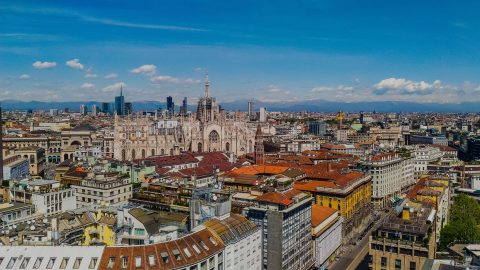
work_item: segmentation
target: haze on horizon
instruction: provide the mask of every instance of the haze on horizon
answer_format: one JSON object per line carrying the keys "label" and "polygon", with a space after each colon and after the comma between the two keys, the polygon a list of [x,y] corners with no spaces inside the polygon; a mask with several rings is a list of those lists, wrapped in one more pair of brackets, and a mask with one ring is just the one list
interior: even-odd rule
{"label": "haze on horizon", "polygon": [[7,0],[0,3],[0,100],[79,101],[88,100],[111,101],[122,86],[125,90],[126,98],[132,101],[149,100],[163,100],[170,94],[177,103],[185,96],[195,98],[203,94],[203,78],[207,68],[210,75],[212,93],[221,101],[228,102],[250,98],[271,102],[311,100],[316,99],[340,102],[385,101],[406,101],[428,103],[480,102],[480,58],[479,49],[480,35],[477,30],[480,23],[477,13],[480,3],[475,1],[403,1],[396,3],[384,1],[278,1],[243,1],[239,3],[228,3],[224,1],[186,1],[182,2],[138,1],[93,1],[88,3],[77,1],[17,1]]}

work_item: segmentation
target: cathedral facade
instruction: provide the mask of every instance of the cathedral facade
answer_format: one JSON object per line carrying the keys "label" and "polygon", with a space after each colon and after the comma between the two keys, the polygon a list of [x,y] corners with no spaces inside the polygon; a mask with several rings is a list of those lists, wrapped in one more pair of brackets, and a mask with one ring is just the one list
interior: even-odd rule
{"label": "cathedral facade", "polygon": [[209,82],[207,77],[205,81],[205,94],[198,102],[196,113],[188,116],[180,116],[169,119],[155,116],[137,116],[131,115],[122,117],[115,116],[114,158],[121,160],[131,160],[158,155],[177,155],[184,151],[201,152],[224,151],[238,156],[254,151],[256,124],[247,122],[247,117],[238,118],[221,110],[214,97],[209,96]]}

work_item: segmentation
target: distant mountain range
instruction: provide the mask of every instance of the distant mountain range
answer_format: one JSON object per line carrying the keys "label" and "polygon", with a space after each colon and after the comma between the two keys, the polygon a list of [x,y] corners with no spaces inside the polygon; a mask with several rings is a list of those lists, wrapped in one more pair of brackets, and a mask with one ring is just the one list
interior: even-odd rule
{"label": "distant mountain range", "polygon": [[[336,102],[321,100],[295,101],[293,102],[263,102],[256,100],[255,103],[256,110],[260,107],[265,107],[270,111],[280,111],[289,112],[297,111],[320,112],[334,112],[339,110],[349,112],[367,111],[388,112],[480,112],[480,103],[468,102],[453,104],[426,103],[406,102],[393,101],[371,102],[354,102],[350,103],[344,102]],[[77,101],[65,102],[52,102],[30,101],[27,102],[15,100],[5,100],[0,102],[4,110],[38,110],[61,109],[67,108],[73,111],[79,111],[80,105],[85,104],[90,109],[93,104],[100,106],[101,102],[92,101],[86,102]],[[164,102],[150,101],[138,101],[133,103],[134,110],[139,111],[151,111],[160,107],[165,109],[166,105]],[[223,108],[229,110],[238,110],[247,111],[247,100],[239,100],[232,102],[226,102],[220,103]],[[192,111],[196,109],[196,105],[190,105],[188,109]]]}

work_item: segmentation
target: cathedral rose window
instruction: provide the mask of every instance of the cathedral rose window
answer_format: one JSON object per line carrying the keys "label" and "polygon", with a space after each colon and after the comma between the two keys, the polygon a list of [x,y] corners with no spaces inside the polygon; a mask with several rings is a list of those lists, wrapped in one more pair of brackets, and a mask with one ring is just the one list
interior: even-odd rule
{"label": "cathedral rose window", "polygon": [[209,137],[209,142],[214,143],[218,142],[219,140],[219,135],[217,131],[214,130],[210,132]]}

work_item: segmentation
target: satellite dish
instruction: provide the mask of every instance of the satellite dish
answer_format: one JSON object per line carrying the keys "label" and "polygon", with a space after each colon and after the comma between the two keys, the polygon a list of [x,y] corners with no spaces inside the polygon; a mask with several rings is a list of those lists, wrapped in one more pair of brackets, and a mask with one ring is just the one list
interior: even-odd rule
{"label": "satellite dish", "polygon": [[217,196],[214,194],[212,197],[213,201],[216,201],[217,200]]}
{"label": "satellite dish", "polygon": [[35,226],[33,225],[31,226],[30,227],[31,232],[32,231],[35,230]]}
{"label": "satellite dish", "polygon": [[214,185],[215,189],[218,189],[219,185],[218,187],[218,184],[216,184]]}

